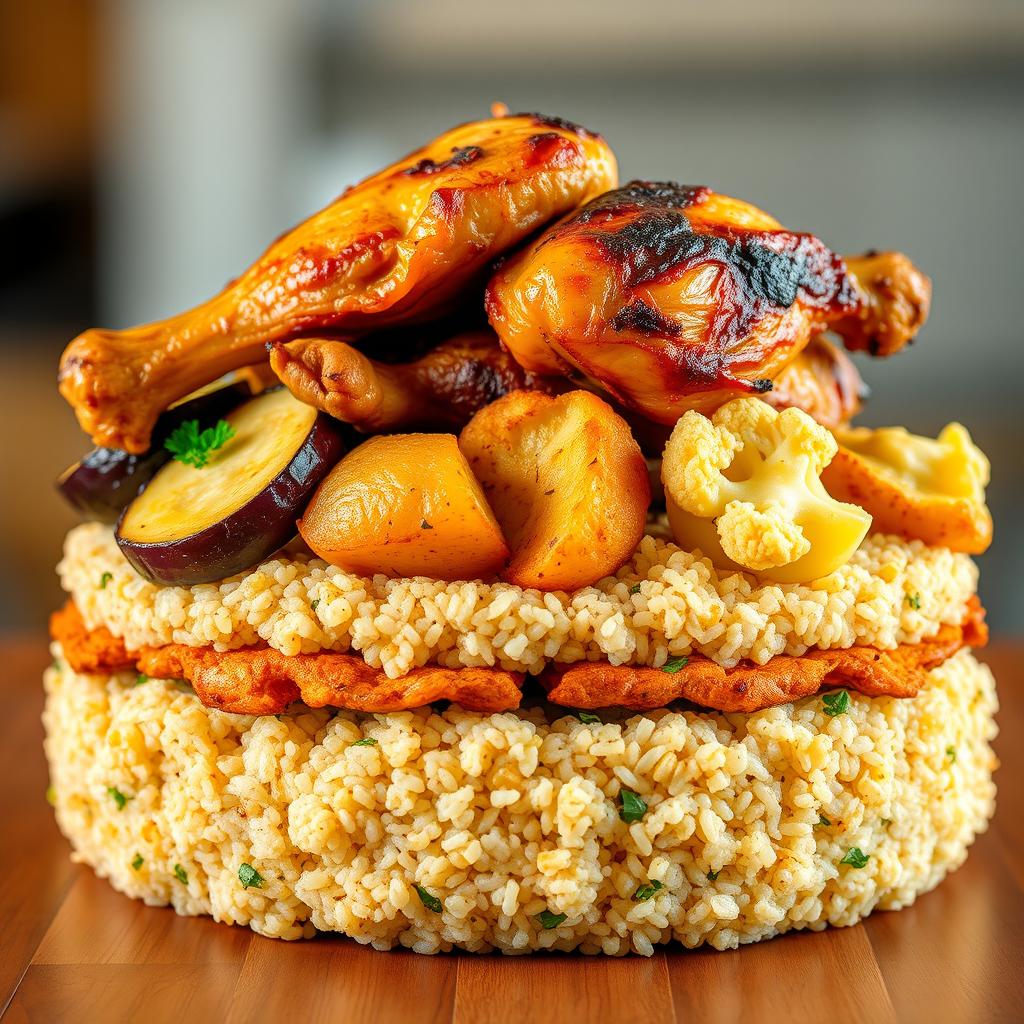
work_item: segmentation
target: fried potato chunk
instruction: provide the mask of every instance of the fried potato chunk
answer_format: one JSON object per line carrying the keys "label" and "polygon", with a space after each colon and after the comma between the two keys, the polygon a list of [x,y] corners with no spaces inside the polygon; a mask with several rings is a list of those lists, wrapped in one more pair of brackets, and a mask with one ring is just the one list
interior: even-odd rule
{"label": "fried potato chunk", "polygon": [[424,576],[448,580],[491,578],[508,560],[510,552],[497,521],[454,436],[443,434],[409,434],[372,437],[343,458],[320,485],[298,525],[302,538],[320,557],[351,572],[371,576],[378,573],[401,577]]}
{"label": "fried potato chunk", "polygon": [[502,577],[524,588],[575,591],[615,572],[630,557],[642,535],[651,494],[646,463],[627,423],[597,396],[578,390],[555,398],[535,392],[518,390],[481,410],[461,432],[459,443],[490,502],[512,548],[512,558]]}
{"label": "fried potato chunk", "polygon": [[747,571],[783,583],[804,582],[827,575],[847,562],[869,529],[871,517],[859,506],[838,502],[825,489],[819,476],[836,452],[837,445],[830,432],[797,408],[778,411],[757,398],[740,398],[718,409],[710,420],[694,410],[686,413],[675,427],[663,454],[662,472],[668,516],[676,543],[689,550],[699,550],[721,568]]}
{"label": "fried potato chunk", "polygon": [[427,665],[391,680],[384,671],[369,666],[359,656],[329,652],[288,657],[270,648],[253,648],[222,653],[208,647],[195,648],[177,644],[131,652],[104,627],[87,630],[76,606],[70,602],[50,620],[51,636],[61,645],[65,659],[76,673],[110,673],[134,669],[154,678],[188,680],[205,706],[239,714],[265,715],[281,713],[298,700],[310,707],[330,706],[371,713],[384,713],[423,706],[438,700],[450,700],[471,711],[494,712],[518,708],[524,674],[491,668],[447,668]]}
{"label": "fried potato chunk", "polygon": [[914,697],[927,682],[927,671],[945,661],[963,646],[980,647],[988,641],[983,611],[975,597],[962,626],[943,626],[934,637],[916,645],[902,645],[889,652],[870,647],[810,651],[801,657],[778,655],[764,665],[742,665],[729,670],[702,656],[692,656],[676,670],[585,662],[567,667],[553,666],[540,677],[551,703],[583,709],[623,706],[640,711],[659,708],[680,700],[725,712],[753,712],[814,694],[823,688],[847,687],[869,696]]}
{"label": "fried potato chunk", "polygon": [[821,475],[824,484],[833,497],[859,505],[872,515],[877,530],[972,554],[984,553],[992,541],[992,518],[984,500],[991,469],[987,458],[973,443],[967,430],[957,422],[947,425],[936,439],[916,436],[899,427],[840,429],[835,432],[840,445],[837,455]]}

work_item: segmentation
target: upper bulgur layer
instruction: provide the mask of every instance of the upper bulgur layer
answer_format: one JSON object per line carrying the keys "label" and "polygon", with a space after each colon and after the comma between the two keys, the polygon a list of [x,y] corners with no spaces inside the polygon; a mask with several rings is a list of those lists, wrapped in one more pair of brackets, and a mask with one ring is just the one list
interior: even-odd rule
{"label": "upper bulgur layer", "polygon": [[548,661],[594,660],[660,666],[670,657],[698,652],[729,668],[746,658],[762,665],[777,654],[801,655],[810,648],[843,648],[857,644],[889,649],[934,635],[943,624],[960,624],[977,583],[977,568],[968,556],[892,537],[869,536],[847,565],[825,578],[806,584],[761,583],[747,574],[718,571],[707,560],[682,550],[652,530],[618,574],[574,593],[544,593],[508,584],[358,577],[301,552],[283,554],[224,582],[190,587],[157,586],[141,579],[120,553],[109,527],[87,522],[69,532],[59,570],[63,586],[74,599],[89,629],[103,625],[133,648],[178,643],[229,650],[264,642],[286,655],[353,650],[394,678],[430,661],[451,667],[494,665],[513,671],[539,672]]}

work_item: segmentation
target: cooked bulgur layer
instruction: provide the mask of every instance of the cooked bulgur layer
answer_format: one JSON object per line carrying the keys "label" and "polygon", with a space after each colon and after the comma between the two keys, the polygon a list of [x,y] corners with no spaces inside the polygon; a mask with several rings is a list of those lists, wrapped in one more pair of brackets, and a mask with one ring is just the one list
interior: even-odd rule
{"label": "cooked bulgur layer", "polygon": [[[853,924],[874,909],[903,907],[958,866],[992,814],[996,696],[992,675],[965,650],[931,672],[929,686],[913,699],[851,697],[847,710],[818,696],[750,715],[663,711],[587,724],[572,716],[549,721],[542,711],[488,715],[430,710],[373,716],[305,710],[275,718],[235,716],[207,709],[180,683],[75,674],[61,664],[47,672],[46,741],[58,821],[81,859],[131,897],[291,939],[334,930],[384,950],[400,944],[420,952],[558,949],[610,954],[650,953],[664,941],[728,948],[795,929]],[[122,602],[135,584],[116,579]],[[323,587],[331,572],[309,565]],[[622,821],[624,801],[640,820]]]}
{"label": "cooked bulgur layer", "polygon": [[287,553],[222,583],[185,587],[158,586],[142,580],[118,551],[111,528],[90,522],[70,531],[58,573],[90,629],[103,625],[133,648],[179,643],[228,650],[263,642],[289,656],[326,650],[360,652],[366,662],[394,679],[423,664],[489,666],[538,674],[549,661],[607,660],[613,664],[663,665],[670,657],[700,653],[729,668],[746,658],[762,665],[777,654],[801,655],[811,648],[843,648],[857,644],[889,649],[934,635],[942,624],[959,625],[977,585],[977,568],[968,556],[893,537],[870,536],[844,568],[810,584],[763,584],[746,574],[717,571],[707,560],[672,545],[655,525],[617,575],[574,593],[544,593],[503,583],[450,583],[429,579],[361,578],[301,552]]}

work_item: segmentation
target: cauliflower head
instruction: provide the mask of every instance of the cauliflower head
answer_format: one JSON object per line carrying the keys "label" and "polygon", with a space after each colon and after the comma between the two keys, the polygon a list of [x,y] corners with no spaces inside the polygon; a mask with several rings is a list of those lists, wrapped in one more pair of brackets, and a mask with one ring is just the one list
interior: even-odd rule
{"label": "cauliflower head", "polygon": [[967,430],[957,422],[947,425],[935,439],[913,435],[902,428],[848,429],[837,431],[840,450],[823,475],[823,483],[835,497],[861,505],[873,515],[877,530],[972,554],[984,553],[992,539],[992,520],[984,497],[991,470],[987,458],[973,443]]}
{"label": "cauliflower head", "polygon": [[872,521],[865,509],[835,500],[825,489],[820,476],[839,450],[834,436],[805,413],[792,407],[780,412],[758,398],[743,397],[722,406],[710,419],[694,410],[686,413],[677,423],[663,453],[662,474],[670,523],[676,542],[688,549],[699,549],[720,567],[744,570],[780,582],[804,582],[824,576],[846,563],[863,539]]}

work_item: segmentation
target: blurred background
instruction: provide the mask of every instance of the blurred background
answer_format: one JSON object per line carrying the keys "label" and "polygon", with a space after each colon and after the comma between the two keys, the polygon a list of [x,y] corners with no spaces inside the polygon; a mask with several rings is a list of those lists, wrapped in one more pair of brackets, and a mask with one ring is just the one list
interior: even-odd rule
{"label": "blurred background", "polygon": [[0,0],[0,417],[5,501],[0,502],[0,624],[37,629],[60,598],[51,570],[72,520],[52,491],[51,479],[87,446],[54,386],[55,365],[65,342],[87,325],[120,327],[170,314],[209,296],[245,266],[280,232],[330,200],[349,184],[460,121],[485,116],[492,101],[562,115],[602,132],[618,154],[622,179],[639,176],[708,184],[763,206],[792,228],[812,230],[838,251],[896,248],[908,253],[935,281],[932,317],[913,348],[886,362],[860,363],[873,392],[863,423],[897,423],[933,435],[950,418],[963,420],[992,459],[996,543],[982,561],[982,594],[997,632],[1020,631],[1024,617],[1024,458],[1022,271],[1022,169],[1024,165],[1024,5],[1017,0],[775,0],[735,0],[728,4],[584,0],[518,0],[508,4],[431,0],[331,3],[319,0]]}

